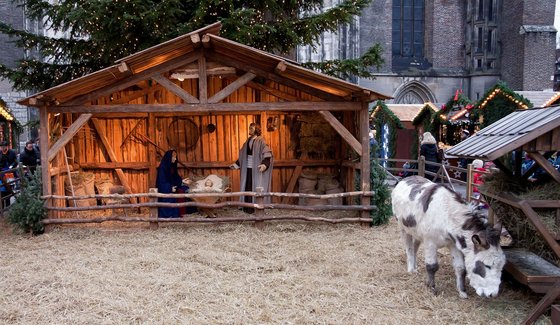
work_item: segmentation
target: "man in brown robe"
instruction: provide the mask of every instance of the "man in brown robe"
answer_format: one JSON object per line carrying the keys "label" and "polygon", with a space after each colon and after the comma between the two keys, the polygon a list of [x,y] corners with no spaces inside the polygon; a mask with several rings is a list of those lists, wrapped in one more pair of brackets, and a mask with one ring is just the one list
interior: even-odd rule
{"label": "man in brown robe", "polygon": [[[265,192],[269,192],[271,183],[273,162],[273,157],[271,149],[266,143],[263,137],[261,136],[262,132],[260,125],[252,122],[249,127],[249,137],[240,150],[238,160],[230,166],[233,169],[241,169],[240,182],[241,191],[255,192],[257,187],[262,187]],[[245,202],[254,203],[254,197],[249,197],[241,196],[240,201]],[[244,208],[244,212],[253,213],[255,209],[249,208]],[[266,197],[265,202],[270,202],[270,197]]]}

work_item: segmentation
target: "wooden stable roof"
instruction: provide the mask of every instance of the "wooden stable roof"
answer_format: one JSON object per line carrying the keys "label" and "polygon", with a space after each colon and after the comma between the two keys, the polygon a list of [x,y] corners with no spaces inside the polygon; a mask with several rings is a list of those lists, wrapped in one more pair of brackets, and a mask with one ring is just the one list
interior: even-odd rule
{"label": "wooden stable roof", "polygon": [[529,143],[537,139],[535,146],[534,151],[540,150],[549,151],[560,150],[560,106],[545,108],[525,109],[514,112],[483,129],[467,139],[447,150],[446,154],[450,155],[470,158],[474,159],[495,160],[509,152],[523,148]]}
{"label": "wooden stable roof", "polygon": [[368,102],[380,99],[387,99],[391,97],[376,92],[345,81],[322,74],[302,67],[284,58],[220,37],[221,22],[208,26],[128,56],[117,61],[114,65],[35,94],[20,101],[20,104],[30,106],[41,106],[46,104],[50,106],[83,104],[95,99],[105,90],[110,89],[122,90],[135,85],[139,82],[149,78],[155,73],[161,73],[184,68],[189,63],[194,63],[200,54],[198,50],[203,47],[205,59],[217,61],[227,65],[285,85],[294,87],[322,99],[332,101],[357,101]]}

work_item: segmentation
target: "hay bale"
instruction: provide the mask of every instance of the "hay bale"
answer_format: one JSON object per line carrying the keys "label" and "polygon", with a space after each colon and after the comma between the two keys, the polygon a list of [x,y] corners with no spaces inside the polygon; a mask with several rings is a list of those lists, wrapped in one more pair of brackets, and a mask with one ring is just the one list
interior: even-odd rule
{"label": "hay bale", "polygon": [[[334,197],[336,198],[331,198],[327,199],[327,203],[330,205],[342,205],[343,203],[343,198],[341,197]],[[344,190],[340,187],[335,187],[337,188],[331,188],[327,190],[326,189],[326,194],[331,194],[342,193],[343,191]]]}
{"label": "hay bale", "polygon": [[[93,173],[78,172],[71,173],[71,185],[70,180],[67,176],[65,182],[65,191],[67,196],[74,196],[95,195],[95,184],[94,186],[95,177]],[[81,207],[88,206],[93,206],[97,205],[97,201],[94,197],[90,199],[69,200],[72,206],[76,205]]]}
{"label": "hay bale", "polygon": [[329,174],[320,174],[322,175],[318,175],[317,190],[321,192],[321,193],[325,193],[328,189],[330,190],[335,189],[339,187],[339,183],[335,175]]}
{"label": "hay bale", "polygon": [[316,192],[316,186],[318,181],[317,178],[317,174],[309,173],[301,173],[301,174],[298,180],[299,193],[310,194],[315,194]]}
{"label": "hay bale", "polygon": [[[560,266],[560,260],[521,210],[504,203],[490,199],[489,204],[511,236],[512,240],[512,247],[523,248],[527,249],[550,262]],[[551,182],[538,186],[534,186],[522,179],[509,177],[502,172],[489,175],[486,180],[483,189],[493,193],[511,192],[523,199],[532,200],[560,200],[560,188],[557,183]],[[557,223],[556,216],[556,209],[536,209],[535,211],[546,226],[549,231],[556,234],[560,233],[560,227]]]}
{"label": "hay bale", "polygon": [[[95,180],[94,184],[98,194],[103,195],[108,195],[112,194],[111,189],[114,185],[114,184],[113,180],[107,177],[103,177]],[[107,201],[110,199],[105,198],[101,200],[103,204],[107,204]]]}

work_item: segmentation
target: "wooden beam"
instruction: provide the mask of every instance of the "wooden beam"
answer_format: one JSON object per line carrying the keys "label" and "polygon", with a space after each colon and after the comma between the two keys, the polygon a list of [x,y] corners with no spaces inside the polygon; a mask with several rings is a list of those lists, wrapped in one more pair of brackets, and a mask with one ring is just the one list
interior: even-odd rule
{"label": "wooden beam", "polygon": [[200,103],[204,104],[208,103],[208,88],[207,71],[206,58],[203,56],[201,56],[198,61],[199,77],[199,99]]}
{"label": "wooden beam", "polygon": [[85,169],[123,169],[140,170],[144,170],[150,167],[150,162],[116,162],[110,161],[112,162],[88,162],[80,164],[80,168]]}
{"label": "wooden beam", "polygon": [[34,97],[29,99],[29,104],[32,106],[41,106],[45,104],[44,102]]}
{"label": "wooden beam", "polygon": [[144,96],[155,91],[163,89],[163,87],[159,84],[156,85],[147,87],[148,88],[141,89],[137,91],[135,91],[110,102],[111,105],[125,104],[140,97]]}
{"label": "wooden beam", "polygon": [[530,157],[548,173],[556,182],[560,184],[560,173],[554,166],[554,165],[539,153],[537,152],[529,152]]}
{"label": "wooden beam", "polygon": [[192,43],[195,48],[200,48],[202,46],[200,36],[199,34],[193,34],[189,36],[191,37],[190,38]]}
{"label": "wooden beam", "polygon": [[132,73],[133,73],[129,67],[126,62],[122,61],[118,66],[118,71],[125,75],[132,75]]}
{"label": "wooden beam", "polygon": [[242,76],[237,79],[210,98],[208,99],[208,103],[217,103],[227,97],[235,91],[253,79],[256,75],[250,72],[247,72]]}
{"label": "wooden beam", "polygon": [[58,140],[48,151],[47,161],[50,162],[54,159],[57,154],[73,137],[80,129],[83,125],[87,123],[92,116],[92,113],[86,113],[79,116],[67,130]]}
{"label": "wooden beam", "polygon": [[206,35],[203,35],[202,39],[202,43],[204,48],[209,48],[207,49],[211,48],[210,38],[209,35],[205,34]]}
{"label": "wooden beam", "polygon": [[[156,187],[157,169],[157,164],[156,149],[155,145],[148,144],[148,148],[149,170],[148,179],[149,187]],[[155,114],[151,113],[148,117],[147,126],[147,132],[148,138],[153,139],[157,139],[157,126]]]}
{"label": "wooden beam", "polygon": [[280,61],[275,68],[275,72],[278,74],[281,74],[285,72],[287,67],[286,62],[284,61]]}
{"label": "wooden beam", "polygon": [[224,103],[202,104],[134,104],[112,105],[91,105],[65,106],[49,107],[49,113],[91,113],[95,114],[106,113],[153,113],[176,112],[187,112],[208,113],[209,109],[213,112],[232,112],[275,111],[286,111],[290,112],[301,111],[358,111],[361,104],[360,102],[320,102],[302,101],[300,102],[267,102],[245,103]]}
{"label": "wooden beam", "polygon": [[268,85],[264,85],[254,82],[249,82],[248,81],[247,86],[267,93],[282,100],[289,101],[304,101],[301,97],[287,93],[283,91],[269,87]]}
{"label": "wooden beam", "polygon": [[[370,152],[369,129],[369,114],[368,103],[364,102],[362,109],[359,113],[359,122],[361,146],[361,184],[361,189],[365,192],[370,191],[371,187],[371,171]],[[361,196],[361,205],[371,205],[371,197],[367,196]],[[369,211],[361,211],[361,218],[366,218],[370,215]]]}
{"label": "wooden beam", "polygon": [[[106,134],[101,123],[95,118],[91,120],[93,124],[98,136],[106,150],[109,156],[111,161],[118,162],[117,157],[110,144],[105,134]],[[132,190],[124,173],[122,169],[116,167],[115,171],[121,183],[124,187],[127,193],[132,194]],[[131,203],[134,203],[134,201],[131,197]]]}
{"label": "wooden beam", "polygon": [[[145,162],[97,162],[81,163],[78,168],[89,169],[112,169],[116,168],[127,169],[142,170],[153,167],[155,172],[157,169],[157,162],[154,145],[149,147],[154,148],[154,153],[148,157],[149,161]],[[290,168],[299,167],[324,166],[340,166],[342,161],[333,159],[325,160],[310,160],[288,159],[286,160],[274,160],[274,168]],[[229,168],[231,161],[190,161],[181,163],[182,167],[193,169],[212,169]],[[153,183],[155,184],[155,174]]]}
{"label": "wooden beam", "polygon": [[88,103],[99,98],[100,97],[108,95],[114,92],[120,91],[125,89],[151,77],[180,67],[196,61],[203,54],[199,53],[189,53],[170,60],[154,67],[120,80],[116,84],[112,84],[71,99],[65,102],[62,102],[61,105],[81,105],[85,103]]}
{"label": "wooden beam", "polygon": [[215,61],[220,62],[229,66],[232,66],[240,70],[251,72],[257,75],[276,82],[304,92],[321,99],[328,101],[343,101],[347,100],[343,98],[304,84],[284,77],[274,73],[262,70],[249,64],[245,64],[239,61],[221,54],[213,53],[206,53],[207,57]]}
{"label": "wooden beam", "polygon": [[150,78],[157,82],[165,88],[182,99],[186,103],[199,103],[198,99],[190,94],[185,90],[168,79],[162,75],[157,74]]}
{"label": "wooden beam", "polygon": [[148,113],[127,113],[121,112],[119,113],[97,113],[93,114],[92,118],[106,119],[104,118],[115,119],[119,119],[140,118],[146,118],[148,117]]}
{"label": "wooden beam", "polygon": [[[47,106],[39,108],[40,117],[39,140],[40,151],[41,161],[41,165],[42,191],[43,195],[48,195],[52,194],[51,178],[50,173],[50,162],[48,158],[49,144],[49,126]],[[52,206],[52,200],[47,200],[45,203],[46,206]]]}
{"label": "wooden beam", "polygon": [[[351,132],[347,130],[345,126],[339,121],[337,120],[335,116],[331,113],[327,111],[319,111],[319,114],[323,116],[325,119],[354,150],[362,157],[362,146],[361,142],[354,137]],[[370,121],[367,118],[366,121]]]}

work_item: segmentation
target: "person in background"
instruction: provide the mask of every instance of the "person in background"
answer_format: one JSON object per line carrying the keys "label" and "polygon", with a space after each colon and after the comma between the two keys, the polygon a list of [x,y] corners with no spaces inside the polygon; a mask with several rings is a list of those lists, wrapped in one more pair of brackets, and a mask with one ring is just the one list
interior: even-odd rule
{"label": "person in background", "polygon": [[[0,175],[0,195],[2,199],[2,208],[7,208],[10,204],[10,197],[13,192],[12,188],[13,180],[15,177],[15,173],[11,172],[2,172]],[[0,170],[5,171],[16,167],[17,163],[17,156],[16,152],[8,147],[8,143],[4,141],[0,143]]]}
{"label": "person in background", "polygon": [[34,142],[30,140],[31,141],[27,141],[25,146],[21,153],[20,152],[19,161],[25,166],[26,166],[31,174],[34,174],[39,160],[40,162],[40,157],[34,147]]}
{"label": "person in background", "polygon": [[[174,150],[169,150],[163,156],[157,171],[156,185],[159,193],[187,193],[189,188],[188,179],[183,180],[179,175],[177,165],[178,165],[177,156],[177,152]],[[196,208],[192,207],[181,208],[167,207],[158,207],[158,217],[163,218],[176,218],[180,217],[184,214],[192,213],[196,212]],[[181,200],[174,198],[158,198],[159,202],[175,203],[184,201],[182,198]]]}
{"label": "person in background", "polygon": [[372,129],[370,129],[369,133],[370,147],[371,153],[373,157],[380,157],[379,151],[380,152],[378,143],[376,139],[376,130]]}
{"label": "person in background", "polygon": [[[478,186],[473,187],[473,192],[478,193],[479,191],[478,187],[483,184],[483,177],[484,173],[480,173],[474,172],[473,175],[473,183]],[[487,171],[485,170],[483,161],[479,159],[475,159],[474,161],[473,159],[472,166],[474,171],[483,171],[481,172]]]}
{"label": "person in background", "polygon": [[[249,137],[240,150],[238,159],[234,164],[230,165],[231,169],[241,169],[240,182],[241,191],[255,192],[257,187],[262,187],[265,192],[269,192],[272,177],[273,157],[271,149],[266,143],[263,137],[260,125],[252,122],[249,126]],[[248,196],[243,196],[239,199],[243,202],[254,203],[254,197]],[[244,208],[243,211],[249,213],[254,213],[254,208]],[[266,201],[270,201],[269,197]]]}
{"label": "person in background", "polygon": [[17,156],[16,152],[12,149],[9,149],[8,144],[6,141],[4,141],[0,143],[0,168],[3,170],[15,168],[17,164]]}
{"label": "person in background", "polygon": [[[425,132],[422,137],[421,145],[420,150],[420,155],[425,157],[426,162],[441,163],[438,152],[439,151],[436,144],[436,140],[430,132]],[[439,166],[430,164],[426,164],[425,170],[435,173],[439,170]],[[426,174],[425,176],[427,179],[434,180],[437,178],[432,175]]]}

